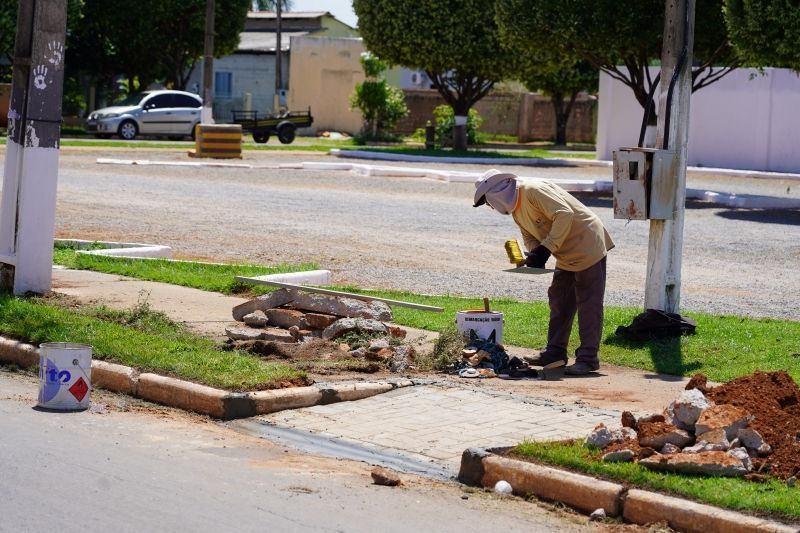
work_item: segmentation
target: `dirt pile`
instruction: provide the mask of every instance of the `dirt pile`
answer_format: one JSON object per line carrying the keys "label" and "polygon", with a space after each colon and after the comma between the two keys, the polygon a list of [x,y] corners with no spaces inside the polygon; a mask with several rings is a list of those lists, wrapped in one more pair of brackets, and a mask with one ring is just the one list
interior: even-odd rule
{"label": "dirt pile", "polygon": [[756,469],[782,479],[800,475],[800,389],[788,373],[781,371],[772,373],[759,372],[733,380],[720,386],[711,388],[704,386],[700,390],[717,405],[727,404],[736,406],[744,409],[755,417],[750,424],[772,448],[772,453],[764,458],[753,458]]}

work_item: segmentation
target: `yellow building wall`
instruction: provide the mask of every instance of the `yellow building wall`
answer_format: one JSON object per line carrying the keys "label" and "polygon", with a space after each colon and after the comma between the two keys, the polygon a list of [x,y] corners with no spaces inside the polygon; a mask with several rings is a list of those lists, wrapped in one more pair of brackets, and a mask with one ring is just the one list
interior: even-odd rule
{"label": "yellow building wall", "polygon": [[289,110],[300,111],[310,107],[314,121],[313,126],[300,132],[308,134],[325,131],[336,131],[357,134],[362,126],[362,117],[358,111],[350,111],[349,106],[350,95],[354,92],[356,84],[363,82],[364,76],[359,57],[364,51],[363,40],[356,38],[336,38],[303,36],[292,38],[289,83],[288,104]]}
{"label": "yellow building wall", "polygon": [[315,32],[315,35],[327,37],[359,37],[358,31],[344,23],[333,17],[328,15],[323,17],[322,21],[323,31],[319,33]]}

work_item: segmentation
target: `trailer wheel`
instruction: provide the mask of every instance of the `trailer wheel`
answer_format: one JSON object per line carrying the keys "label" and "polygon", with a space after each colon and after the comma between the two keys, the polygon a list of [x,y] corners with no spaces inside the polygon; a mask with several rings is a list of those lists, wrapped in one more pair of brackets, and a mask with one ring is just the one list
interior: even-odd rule
{"label": "trailer wheel", "polygon": [[261,132],[257,133],[253,132],[253,138],[256,143],[258,143],[263,144],[268,142],[269,138],[269,134],[265,132]]}
{"label": "trailer wheel", "polygon": [[294,141],[295,137],[295,128],[293,124],[289,123],[284,123],[278,127],[277,133],[279,141],[283,144],[290,144]]}

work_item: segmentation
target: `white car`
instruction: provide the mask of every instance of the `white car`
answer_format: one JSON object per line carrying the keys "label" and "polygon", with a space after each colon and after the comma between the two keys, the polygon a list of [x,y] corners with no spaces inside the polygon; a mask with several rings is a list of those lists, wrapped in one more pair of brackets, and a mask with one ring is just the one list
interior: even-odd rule
{"label": "white car", "polygon": [[125,140],[133,140],[139,135],[152,135],[179,138],[189,136],[194,137],[195,126],[201,121],[202,99],[196,95],[188,92],[169,90],[156,90],[132,94],[114,106],[100,109],[89,114],[86,123],[86,130],[101,138],[106,138],[116,135]]}

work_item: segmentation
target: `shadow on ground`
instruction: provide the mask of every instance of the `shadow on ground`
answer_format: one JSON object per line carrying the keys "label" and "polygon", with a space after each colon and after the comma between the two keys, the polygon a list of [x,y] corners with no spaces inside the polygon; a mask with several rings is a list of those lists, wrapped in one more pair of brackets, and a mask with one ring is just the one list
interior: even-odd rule
{"label": "shadow on ground", "polygon": [[733,210],[727,210],[717,213],[717,216],[727,219],[761,223],[800,226],[800,210],[743,210],[735,209]]}

